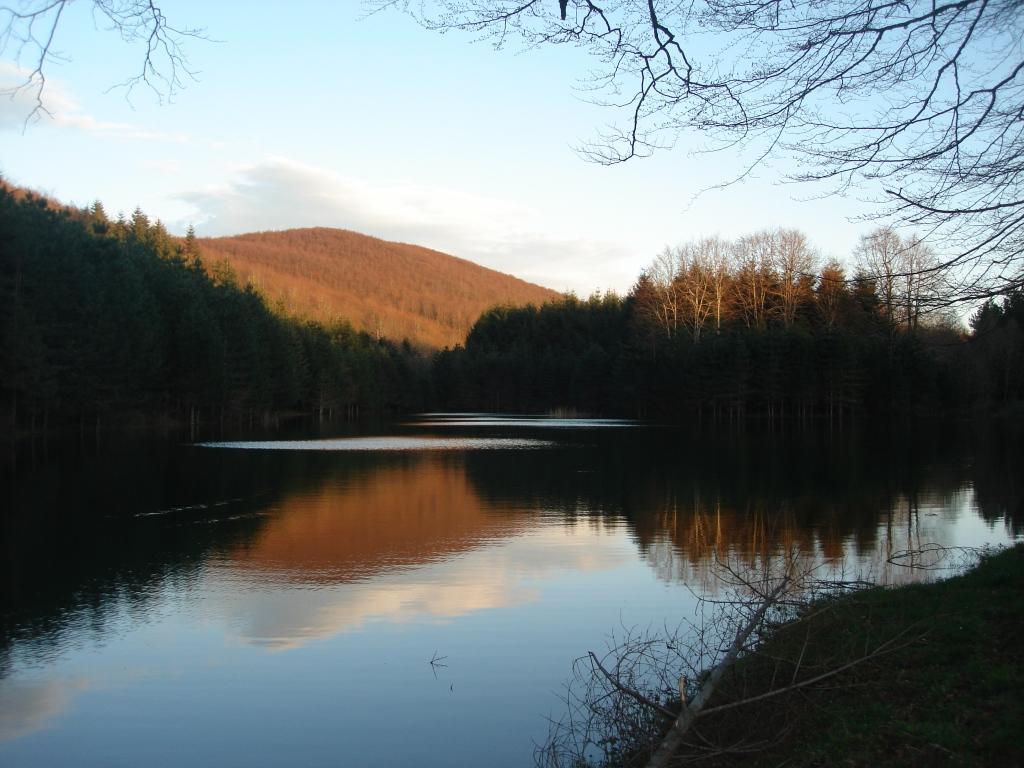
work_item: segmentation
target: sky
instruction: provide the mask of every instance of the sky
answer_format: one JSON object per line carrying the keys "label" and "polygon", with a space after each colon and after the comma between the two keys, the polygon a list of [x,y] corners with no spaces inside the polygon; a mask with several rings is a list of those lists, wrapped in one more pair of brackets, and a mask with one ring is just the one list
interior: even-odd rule
{"label": "sky", "polygon": [[[129,93],[117,85],[138,71],[143,53],[92,17],[89,2],[72,3],[60,24],[53,47],[62,57],[48,65],[44,100],[52,115],[26,125],[32,102],[26,97],[0,98],[0,173],[9,181],[81,206],[100,199],[110,214],[141,209],[179,235],[191,224],[202,237],[309,226],[338,227],[435,248],[560,291],[626,291],[662,248],[712,234],[733,238],[770,226],[801,228],[826,258],[848,259],[859,237],[874,226],[860,219],[870,210],[862,201],[784,182],[785,163],[761,167],[753,179],[721,189],[707,189],[738,174],[745,159],[724,153],[705,154],[696,138],[683,136],[672,150],[610,168],[589,163],[575,151],[617,116],[587,100],[580,87],[594,63],[579,49],[524,50],[513,43],[501,50],[465,34],[430,32],[396,10],[365,17],[359,2],[198,2],[170,0],[161,6],[173,25],[203,28],[208,39],[190,41],[185,52],[196,75],[170,102],[141,87]],[[20,81],[26,64],[7,51],[0,61],[0,89]]]}

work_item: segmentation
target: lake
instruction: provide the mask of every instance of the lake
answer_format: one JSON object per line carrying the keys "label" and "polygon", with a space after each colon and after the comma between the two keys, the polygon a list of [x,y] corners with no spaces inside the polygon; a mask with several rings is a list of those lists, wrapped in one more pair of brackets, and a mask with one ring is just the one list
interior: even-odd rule
{"label": "lake", "polygon": [[935,574],[902,567],[899,552],[933,543],[950,546],[1000,545],[1021,538],[1024,522],[1016,439],[999,431],[942,430],[828,433],[698,432],[609,420],[511,418],[480,414],[427,414],[389,426],[285,430],[184,443],[177,439],[92,437],[27,445],[9,455],[4,465],[3,596],[0,630],[0,763],[4,766],[529,766],[552,717],[562,713],[560,694],[575,659],[626,629],[670,626],[694,613],[698,595],[715,590],[713,552],[743,560],[793,547],[841,572],[894,584]]}

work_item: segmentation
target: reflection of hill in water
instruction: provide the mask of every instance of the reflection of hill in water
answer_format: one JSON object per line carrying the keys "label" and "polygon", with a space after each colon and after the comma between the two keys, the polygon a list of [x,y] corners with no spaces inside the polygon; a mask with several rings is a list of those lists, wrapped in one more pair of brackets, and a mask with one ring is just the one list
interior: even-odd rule
{"label": "reflection of hill in water", "polygon": [[483,502],[469,481],[460,456],[414,455],[387,461],[358,475],[328,476],[321,486],[290,494],[274,505],[273,512],[257,537],[232,553],[234,563],[278,578],[301,583],[330,583],[358,580],[388,569],[409,567],[449,557],[488,540],[513,535],[524,527],[524,517],[497,514],[497,505]]}

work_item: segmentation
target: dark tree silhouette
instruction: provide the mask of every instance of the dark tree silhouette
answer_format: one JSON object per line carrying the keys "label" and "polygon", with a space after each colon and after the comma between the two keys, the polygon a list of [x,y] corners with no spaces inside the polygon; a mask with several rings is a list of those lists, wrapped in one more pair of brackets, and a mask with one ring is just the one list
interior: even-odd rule
{"label": "dark tree silhouette", "polygon": [[791,156],[799,162],[794,179],[834,182],[839,189],[867,187],[880,203],[879,213],[920,228],[929,243],[943,243],[947,256],[932,268],[955,267],[955,298],[970,300],[1007,292],[1024,283],[1024,81],[1024,8],[1019,0],[697,0],[685,4],[663,0],[550,0],[372,0],[373,8],[399,7],[433,30],[463,30],[491,38],[499,46],[517,38],[528,46],[565,45],[582,48],[598,61],[588,92],[620,112],[620,122],[582,149],[585,156],[600,163],[619,163],[670,145],[682,135],[696,130],[713,148],[744,148],[753,166],[770,157]]}

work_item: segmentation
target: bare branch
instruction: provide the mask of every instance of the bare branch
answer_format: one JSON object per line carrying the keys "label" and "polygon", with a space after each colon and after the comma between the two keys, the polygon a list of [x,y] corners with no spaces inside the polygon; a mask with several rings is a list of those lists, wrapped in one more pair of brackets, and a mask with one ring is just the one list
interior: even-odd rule
{"label": "bare branch", "polygon": [[[105,27],[107,32],[116,32],[124,43],[141,47],[141,62],[138,73],[111,87],[125,89],[128,97],[138,85],[145,85],[160,101],[171,100],[198,74],[189,65],[184,44],[190,39],[209,40],[203,29],[178,27],[170,23],[161,7],[152,0],[90,0],[94,22]],[[26,117],[26,124],[51,113],[45,105],[48,66],[63,58],[54,47],[67,10],[74,0],[29,0],[18,5],[0,5],[0,55],[10,55],[17,64],[25,64],[24,80],[14,86],[0,90],[0,94],[13,98],[22,92],[31,94],[34,106]]]}

